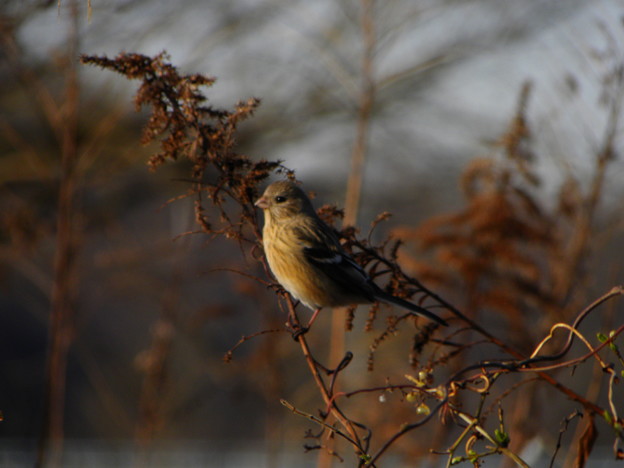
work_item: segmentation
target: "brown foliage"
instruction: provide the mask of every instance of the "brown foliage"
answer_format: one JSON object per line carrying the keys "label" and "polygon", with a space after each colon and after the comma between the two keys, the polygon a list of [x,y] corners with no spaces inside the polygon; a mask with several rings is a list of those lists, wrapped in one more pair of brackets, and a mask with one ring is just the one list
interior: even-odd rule
{"label": "brown foliage", "polygon": [[[571,319],[586,298],[579,295],[578,285],[583,282],[583,270],[570,264],[573,257],[581,263],[588,256],[590,246],[587,242],[580,247],[568,241],[575,230],[590,230],[591,226],[578,224],[578,214],[584,211],[587,201],[576,189],[577,184],[570,174],[561,186],[557,198],[561,201],[552,209],[546,211],[539,188],[543,184],[534,166],[537,160],[530,147],[530,132],[526,115],[531,86],[527,82],[522,89],[517,110],[503,136],[493,144],[493,154],[469,162],[460,182],[468,204],[459,212],[432,217],[416,229],[406,227],[395,229],[395,235],[405,240],[412,250],[402,251],[401,260],[416,273],[443,289],[464,291],[464,311],[474,317],[496,316],[506,320],[512,342],[519,346],[529,345],[545,333],[553,322]],[[432,254],[431,261],[425,264],[416,260],[424,253]]]}

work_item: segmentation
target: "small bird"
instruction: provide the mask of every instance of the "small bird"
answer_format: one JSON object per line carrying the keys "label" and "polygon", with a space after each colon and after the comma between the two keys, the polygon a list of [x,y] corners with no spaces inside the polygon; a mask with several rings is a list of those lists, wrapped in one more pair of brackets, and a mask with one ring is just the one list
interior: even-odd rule
{"label": "small bird", "polygon": [[445,321],[422,307],[387,293],[377,286],[360,266],[344,251],[332,229],[318,217],[311,202],[302,189],[290,181],[278,181],[268,186],[263,194],[254,204],[264,211],[263,245],[266,256],[271,270],[278,281],[292,296],[314,311],[308,326],[313,322],[322,307],[334,307],[358,304],[368,304],[378,301],[394,304],[428,318],[442,325],[448,325]]}

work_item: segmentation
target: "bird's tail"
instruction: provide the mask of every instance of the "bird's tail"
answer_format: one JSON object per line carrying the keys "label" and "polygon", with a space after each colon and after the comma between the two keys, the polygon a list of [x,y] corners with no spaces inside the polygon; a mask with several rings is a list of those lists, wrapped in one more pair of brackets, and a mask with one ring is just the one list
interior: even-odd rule
{"label": "bird's tail", "polygon": [[385,302],[394,304],[403,308],[409,310],[436,322],[441,325],[448,326],[447,322],[431,312],[422,307],[401,298],[392,295],[387,293],[380,289],[381,290],[376,291],[375,294],[376,299]]}

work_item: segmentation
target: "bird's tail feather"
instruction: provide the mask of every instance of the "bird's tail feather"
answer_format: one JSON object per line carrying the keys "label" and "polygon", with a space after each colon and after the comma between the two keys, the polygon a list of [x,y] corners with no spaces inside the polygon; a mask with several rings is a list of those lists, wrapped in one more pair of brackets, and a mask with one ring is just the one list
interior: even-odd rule
{"label": "bird's tail feather", "polygon": [[389,294],[381,290],[377,291],[375,295],[377,299],[384,302],[391,303],[416,313],[429,319],[434,321],[443,326],[448,326],[447,322],[436,315],[420,306],[398,297]]}

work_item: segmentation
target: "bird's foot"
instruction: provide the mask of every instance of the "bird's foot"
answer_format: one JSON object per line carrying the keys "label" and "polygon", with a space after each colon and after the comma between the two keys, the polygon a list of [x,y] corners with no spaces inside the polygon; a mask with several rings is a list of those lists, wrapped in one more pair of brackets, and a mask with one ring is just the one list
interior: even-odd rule
{"label": "bird's foot", "polygon": [[279,284],[280,283],[273,282],[267,286],[267,288],[272,290],[279,296],[285,296],[287,292],[288,291]]}
{"label": "bird's foot", "polygon": [[302,327],[298,322],[296,323],[292,321],[292,318],[290,318],[286,325],[287,330],[291,332],[294,340],[297,341],[300,336],[308,332],[320,312],[320,308],[317,308],[314,312],[312,316],[307,325],[308,326]]}
{"label": "bird's foot", "polygon": [[290,332],[293,339],[293,340],[298,341],[299,337],[305,334],[309,331],[309,327],[303,327],[299,324],[295,324],[290,321],[285,324],[286,325],[286,329]]}

